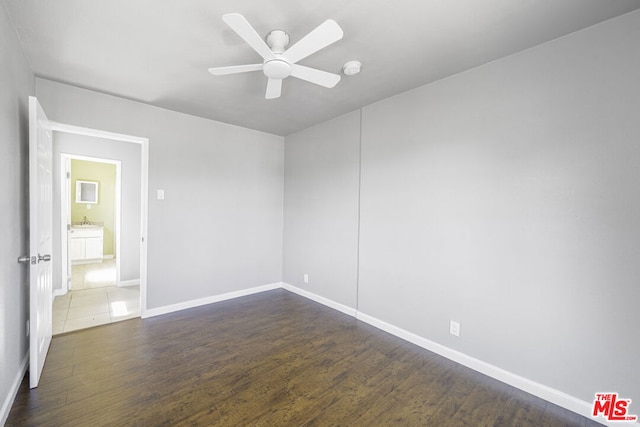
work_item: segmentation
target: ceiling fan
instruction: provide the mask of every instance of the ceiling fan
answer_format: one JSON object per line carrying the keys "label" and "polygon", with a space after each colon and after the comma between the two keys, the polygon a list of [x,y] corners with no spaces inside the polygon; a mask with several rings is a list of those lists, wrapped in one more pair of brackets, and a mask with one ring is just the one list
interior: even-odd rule
{"label": "ceiling fan", "polygon": [[273,99],[281,96],[282,80],[290,76],[310,82],[328,88],[334,87],[340,80],[340,75],[335,74],[297,64],[301,60],[343,38],[343,31],[335,21],[330,19],[321,24],[292,46],[285,50],[289,43],[289,36],[284,30],[273,30],[266,36],[266,43],[243,16],[237,13],[224,14],[222,20],[264,59],[262,63],[232,66],[209,68],[209,72],[214,75],[224,75],[256,71],[262,71],[268,78],[265,99]]}

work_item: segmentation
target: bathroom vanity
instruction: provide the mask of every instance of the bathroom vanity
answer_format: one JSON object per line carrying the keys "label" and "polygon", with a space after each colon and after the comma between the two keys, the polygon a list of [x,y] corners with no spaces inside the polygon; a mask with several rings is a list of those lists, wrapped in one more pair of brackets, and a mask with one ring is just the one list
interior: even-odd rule
{"label": "bathroom vanity", "polygon": [[103,258],[103,226],[93,225],[72,225],[70,230],[69,249],[69,255],[72,263],[76,264],[102,262]]}

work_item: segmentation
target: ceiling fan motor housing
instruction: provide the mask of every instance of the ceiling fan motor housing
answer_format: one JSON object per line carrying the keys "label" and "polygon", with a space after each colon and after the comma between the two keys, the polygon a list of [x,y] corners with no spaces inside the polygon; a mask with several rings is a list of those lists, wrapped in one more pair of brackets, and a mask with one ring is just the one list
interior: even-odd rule
{"label": "ceiling fan motor housing", "polygon": [[266,40],[268,45],[274,53],[279,54],[284,53],[285,49],[288,45],[290,41],[289,35],[285,31],[281,30],[273,30],[267,35]]}

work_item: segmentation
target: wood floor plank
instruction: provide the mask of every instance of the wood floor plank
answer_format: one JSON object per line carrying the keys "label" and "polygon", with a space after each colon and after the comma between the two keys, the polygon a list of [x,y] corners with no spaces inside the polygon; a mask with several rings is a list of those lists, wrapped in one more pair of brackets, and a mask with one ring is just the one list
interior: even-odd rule
{"label": "wood floor plank", "polygon": [[277,290],[143,320],[135,319],[55,336],[53,340],[38,389],[29,390],[27,378],[23,381],[7,421],[7,426],[238,426],[414,425],[453,426],[594,426],[598,424],[459,365],[350,317],[283,290]]}

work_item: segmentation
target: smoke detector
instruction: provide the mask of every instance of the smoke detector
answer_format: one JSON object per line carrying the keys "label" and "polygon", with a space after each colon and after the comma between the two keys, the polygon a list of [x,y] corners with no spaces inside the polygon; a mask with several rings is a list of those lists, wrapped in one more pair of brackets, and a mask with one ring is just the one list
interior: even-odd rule
{"label": "smoke detector", "polygon": [[343,66],[343,73],[348,76],[352,76],[358,74],[361,70],[361,62],[356,60],[346,62]]}

